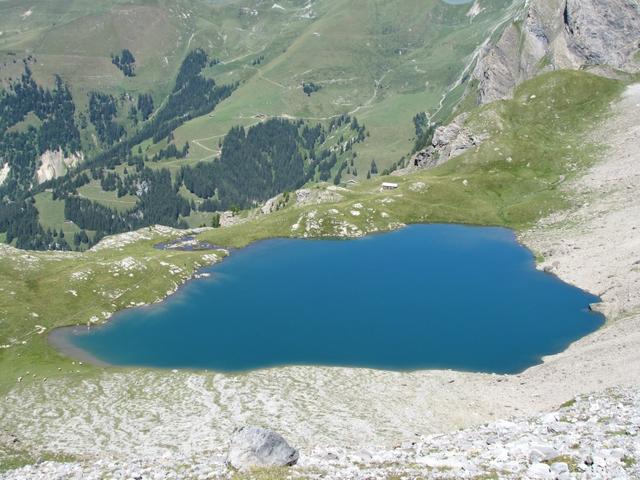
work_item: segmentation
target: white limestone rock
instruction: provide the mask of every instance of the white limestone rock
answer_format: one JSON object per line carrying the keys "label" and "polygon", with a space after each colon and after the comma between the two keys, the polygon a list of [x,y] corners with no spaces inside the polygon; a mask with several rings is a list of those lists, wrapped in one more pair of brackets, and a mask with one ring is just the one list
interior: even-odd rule
{"label": "white limestone rock", "polygon": [[235,469],[244,470],[256,467],[282,467],[295,465],[299,457],[298,451],[290,446],[282,436],[272,431],[263,428],[250,426],[236,429],[233,434],[225,464]]}

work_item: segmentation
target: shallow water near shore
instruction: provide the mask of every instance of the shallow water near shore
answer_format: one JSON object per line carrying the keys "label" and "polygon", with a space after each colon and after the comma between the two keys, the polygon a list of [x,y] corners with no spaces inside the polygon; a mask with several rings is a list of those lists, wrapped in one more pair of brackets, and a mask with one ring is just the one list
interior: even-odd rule
{"label": "shallow water near shore", "polygon": [[448,369],[514,374],[540,362],[542,356],[562,351],[568,344],[597,329],[605,319],[587,308],[599,299],[536,269],[531,252],[517,243],[513,232],[501,228],[448,225],[415,225],[390,233],[375,235],[356,240],[317,240],[271,239],[235,252],[222,263],[209,268],[210,278],[192,281],[164,303],[120,312],[109,323],[98,328],[68,328],[55,331],[51,342],[68,354],[114,365],[206,369],[235,372],[285,365],[311,365],[364,367],[389,370]]}

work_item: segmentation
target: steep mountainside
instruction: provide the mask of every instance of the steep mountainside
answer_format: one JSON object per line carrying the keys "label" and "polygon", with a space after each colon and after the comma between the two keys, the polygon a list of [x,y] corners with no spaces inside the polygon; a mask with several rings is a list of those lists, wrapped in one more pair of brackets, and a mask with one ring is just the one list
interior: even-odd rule
{"label": "steep mountainside", "polygon": [[[106,235],[157,223],[177,227],[213,225],[221,212],[255,207],[275,195],[323,180],[342,185],[414,164],[434,166],[482,142],[482,131],[471,136],[462,117],[436,131],[436,123],[449,123],[453,114],[512,94],[517,84],[546,71],[584,68],[613,77],[639,70],[640,6],[633,0],[478,0],[473,3],[451,5],[438,0],[419,1],[341,0],[290,0],[273,5],[256,0],[156,2],[72,1],[55,0],[24,5],[13,0],[0,4],[0,102],[0,162],[3,180],[0,184],[0,233],[7,242],[24,248],[85,250]],[[269,131],[286,148],[278,153],[254,150],[251,161],[232,138],[243,127],[251,138]],[[288,123],[287,128],[274,128],[274,120]],[[413,161],[408,160],[413,151],[423,149]],[[273,181],[260,180],[270,170]],[[291,160],[293,169],[279,168]],[[266,128],[251,130],[264,121]],[[296,128],[300,138],[289,135]]]}
{"label": "steep mountainside", "polygon": [[484,52],[473,73],[473,77],[478,83],[478,101],[484,103],[509,97],[517,84],[542,72],[561,69],[598,68],[598,72],[616,76],[617,71],[640,72],[640,4],[634,0],[528,0],[524,15],[507,27],[496,43]]}
{"label": "steep mountainside", "polygon": [[[546,72],[562,70],[586,70],[609,78],[630,79],[640,71],[640,4],[634,0],[529,0],[495,40],[486,44],[479,55],[466,90],[466,100],[454,108],[454,112],[512,97],[517,86],[527,80]],[[435,167],[481,143],[486,135],[481,132],[472,133],[466,126],[467,114],[461,113],[446,125],[435,128],[435,124],[425,134],[419,150],[413,157],[404,171],[410,171],[415,167]]]}
{"label": "steep mountainside", "polygon": [[[638,231],[629,219],[639,208],[633,187],[639,164],[627,153],[637,151],[637,135],[627,127],[634,124],[638,102],[637,89],[580,71],[545,73],[519,86],[513,99],[480,106],[468,115],[470,131],[486,129],[489,136],[481,145],[434,169],[425,169],[400,177],[383,177],[345,187],[323,184],[276,198],[282,207],[269,214],[254,213],[234,226],[187,232],[158,227],[109,237],[88,252],[22,252],[6,245],[0,249],[0,288],[9,294],[0,296],[0,396],[0,473],[0,478],[176,477],[181,478],[391,478],[395,475],[423,478],[636,478],[638,469],[637,374],[640,368],[637,303],[640,272],[631,265],[637,257]],[[399,228],[406,223],[427,221],[499,224],[525,231],[530,246],[543,239],[544,253],[550,251],[551,269],[587,287],[601,289],[607,313],[612,313],[608,326],[519,375],[496,375],[449,371],[388,372],[360,369],[308,367],[274,368],[235,376],[206,372],[98,368],[61,356],[47,345],[47,333],[58,325],[103,323],[115,312],[132,305],[159,301],[192,276],[199,266],[223,258],[224,250],[197,251],[163,250],[152,247],[192,235],[211,244],[237,247],[268,236],[346,237]],[[232,429],[247,422],[266,426],[283,434],[301,452],[299,467],[241,475],[226,469],[224,459]],[[595,128],[617,145],[605,156],[591,142]],[[556,214],[565,208],[569,217],[577,210],[582,222],[578,226]],[[399,183],[396,190],[381,189],[383,180]],[[578,393],[599,395],[571,400]],[[486,425],[461,432],[460,426]],[[629,301],[615,305],[623,294]],[[583,174],[593,165],[585,184]],[[542,410],[552,414],[531,417]],[[608,241],[608,231],[619,241]]]}

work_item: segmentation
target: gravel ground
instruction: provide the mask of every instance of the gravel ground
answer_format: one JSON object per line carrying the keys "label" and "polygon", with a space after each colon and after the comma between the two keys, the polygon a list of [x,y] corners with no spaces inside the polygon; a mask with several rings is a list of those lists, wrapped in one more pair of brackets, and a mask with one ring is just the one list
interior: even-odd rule
{"label": "gravel ground", "polygon": [[[374,479],[408,478],[474,479],[483,478],[523,479],[623,479],[640,478],[640,390],[618,388],[597,395],[583,396],[546,415],[525,419],[503,420],[453,433],[426,436],[418,435],[391,448],[374,448],[318,447],[301,456],[299,464],[288,472],[289,478]],[[224,451],[213,454],[177,458],[161,456],[139,460],[119,459],[64,463],[48,461],[14,470],[0,476],[6,480],[35,479],[39,480],[72,479],[205,479],[230,478],[234,475],[224,465]]]}

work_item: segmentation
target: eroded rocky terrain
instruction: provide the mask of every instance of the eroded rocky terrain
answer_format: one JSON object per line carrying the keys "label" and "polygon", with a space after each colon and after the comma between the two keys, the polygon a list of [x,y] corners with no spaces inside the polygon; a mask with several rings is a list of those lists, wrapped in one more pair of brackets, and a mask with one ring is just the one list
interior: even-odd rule
{"label": "eroded rocky terrain", "polygon": [[[482,478],[571,480],[580,478],[631,479],[640,477],[640,389],[618,388],[595,395],[580,396],[557,409],[540,416],[500,420],[476,427],[445,434],[426,434],[418,432],[398,440],[396,445],[385,447],[365,444],[357,447],[337,445],[313,445],[313,439],[295,438],[304,444],[298,464],[286,472],[272,473],[287,478],[378,479],[401,478],[474,479]],[[232,477],[236,474],[225,466],[226,444],[212,444],[208,449],[178,458],[159,451],[154,455],[130,459],[125,456],[67,462],[47,461],[0,475],[4,480],[21,480],[27,478],[40,480],[85,479],[220,479]],[[247,478],[280,478],[260,476],[269,472],[244,473]],[[19,434],[12,438],[20,446]]]}

